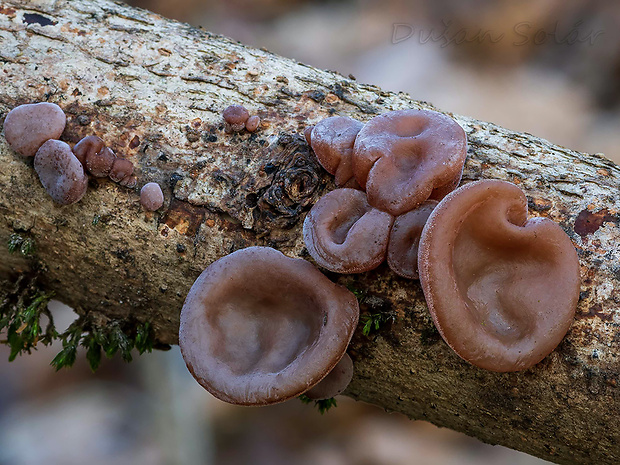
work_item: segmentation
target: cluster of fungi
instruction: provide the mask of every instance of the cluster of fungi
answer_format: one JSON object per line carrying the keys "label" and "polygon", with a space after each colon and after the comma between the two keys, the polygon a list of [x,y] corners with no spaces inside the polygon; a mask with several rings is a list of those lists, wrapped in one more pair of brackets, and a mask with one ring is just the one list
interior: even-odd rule
{"label": "cluster of fungi", "polygon": [[[87,191],[88,181],[87,173],[98,178],[108,177],[113,181],[125,187],[134,188],[138,182],[134,174],[134,166],[131,161],[117,156],[99,137],[92,135],[83,138],[73,148],[65,142],[59,140],[65,128],[66,122],[66,115],[58,105],[46,102],[20,105],[9,112],[4,121],[4,135],[10,147],[24,157],[34,157],[34,167],[44,188],[53,200],[60,205],[70,205],[79,201]],[[141,203],[146,210],[155,211],[163,206],[163,194],[158,184],[154,194],[152,186],[145,190],[149,182],[141,191]]]}
{"label": "cluster of fungi", "polygon": [[[309,254],[319,266],[336,273],[360,273],[374,269],[385,261],[397,275],[420,281],[433,321],[444,340],[461,358],[483,369],[500,372],[523,370],[537,364],[557,346],[571,325],[579,296],[580,276],[577,254],[569,238],[557,224],[546,218],[527,218],[527,197],[512,183],[495,180],[475,181],[459,188],[467,151],[466,132],[451,118],[435,111],[401,110],[379,115],[365,124],[347,117],[328,117],[303,133],[322,166],[335,177],[337,188],[324,196],[314,205],[304,221],[303,236]],[[353,377],[353,363],[345,352],[358,321],[359,309],[355,295],[327,279],[320,271],[304,260],[289,258],[272,248],[252,247],[235,252],[211,264],[194,283],[182,309],[179,338],[183,356],[196,381],[221,400],[242,405],[264,405],[283,401],[303,393],[312,399],[326,399],[342,392]]]}
{"label": "cluster of fungi", "polygon": [[[348,117],[329,117],[306,129],[305,137],[323,167],[334,176],[337,188],[318,200],[304,220],[303,237],[309,254],[319,266],[336,273],[362,273],[376,268],[385,260],[392,271],[407,279],[419,279],[434,323],[447,344],[463,359],[483,369],[500,372],[523,370],[536,364],[554,350],[571,326],[579,295],[580,275],[577,253],[566,233],[550,219],[528,217],[527,198],[514,184],[497,180],[481,180],[459,187],[467,151],[466,134],[455,120],[436,111],[412,110],[392,111],[373,118],[365,124]],[[349,290],[332,282],[307,260],[290,258],[269,247],[249,247],[223,257],[208,266],[193,284],[181,311],[179,344],[188,369],[201,385],[221,400],[240,405],[269,405],[303,394],[314,400],[328,399],[342,392],[353,377],[353,362],[345,352],[359,320],[359,302]],[[88,136],[73,147],[59,140],[67,118],[57,105],[43,103],[16,107],[5,118],[4,131],[9,145],[20,154],[34,158],[34,166],[45,189],[58,204],[77,203],[87,190],[86,170],[96,177],[107,177],[129,188],[136,185],[132,162],[118,157],[98,137]],[[223,111],[226,132],[256,131],[261,121],[239,105],[232,105]],[[142,188],[141,203],[147,210],[156,210],[164,204],[160,186],[150,182]]]}

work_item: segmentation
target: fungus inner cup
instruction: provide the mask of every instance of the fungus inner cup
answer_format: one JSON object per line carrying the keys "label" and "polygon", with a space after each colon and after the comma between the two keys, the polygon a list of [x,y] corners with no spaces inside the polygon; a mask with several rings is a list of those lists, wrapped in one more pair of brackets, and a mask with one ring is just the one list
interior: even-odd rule
{"label": "fungus inner cup", "polygon": [[230,403],[244,405],[265,405],[281,402],[301,394],[314,386],[330,372],[343,356],[358,321],[359,309],[355,296],[344,288],[333,283],[306,261],[287,257],[273,249],[262,247],[251,247],[231,254],[215,262],[204,271],[192,286],[182,310],[179,338],[182,353],[189,370],[199,383],[216,397]]}
{"label": "fungus inner cup", "polygon": [[519,188],[507,182],[486,180],[471,183],[451,193],[433,210],[422,232],[418,260],[420,279],[430,313],[442,337],[460,357],[479,367],[498,372],[523,370],[539,362],[557,346],[568,330],[574,317],[580,289],[580,272],[577,254],[569,238],[557,224],[546,218],[527,219],[527,199]]}

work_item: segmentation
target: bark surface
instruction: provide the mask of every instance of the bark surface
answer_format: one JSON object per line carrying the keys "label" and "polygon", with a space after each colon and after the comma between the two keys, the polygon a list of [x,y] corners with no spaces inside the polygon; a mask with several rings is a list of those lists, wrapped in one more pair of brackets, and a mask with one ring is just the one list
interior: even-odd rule
{"label": "bark surface", "polygon": [[[365,121],[388,110],[433,107],[401,93],[393,93],[256,49],[110,0],[24,0],[0,2],[0,119],[17,104],[42,101],[57,102],[69,116],[63,139],[72,143],[92,133],[135,163],[139,186],[132,191],[106,180],[92,180],[86,196],[77,204],[58,208],[44,192],[29,161],[13,152],[0,136],[0,244],[6,244],[11,234],[20,234],[35,241],[35,259],[26,259],[0,246],[0,291],[8,289],[20,274],[30,272],[35,262],[42,270],[40,283],[81,314],[104,322],[111,318],[153,323],[158,343],[176,344],[180,307],[195,277],[212,261],[235,250],[252,245],[274,246],[290,256],[307,258],[301,234],[302,220],[314,201],[334,187],[332,179],[317,163],[301,135],[303,128],[333,114],[346,115]],[[532,136],[453,114],[470,139],[464,182],[485,178],[508,180],[527,193],[531,216],[546,216],[561,224],[580,254],[583,290],[574,324],[558,349],[531,370],[501,375],[476,368],[456,357],[434,329],[418,282],[396,277],[386,266],[358,276],[329,276],[364,293],[362,311],[395,317],[367,338],[359,327],[349,352],[355,363],[355,378],[346,393],[352,397],[440,425],[560,463],[620,463],[619,323],[620,277],[619,167],[602,157],[574,152]],[[231,103],[242,104],[264,121],[257,133],[227,134],[220,113]],[[139,187],[152,180],[163,186],[166,203],[161,212],[147,213],[139,205]]]}

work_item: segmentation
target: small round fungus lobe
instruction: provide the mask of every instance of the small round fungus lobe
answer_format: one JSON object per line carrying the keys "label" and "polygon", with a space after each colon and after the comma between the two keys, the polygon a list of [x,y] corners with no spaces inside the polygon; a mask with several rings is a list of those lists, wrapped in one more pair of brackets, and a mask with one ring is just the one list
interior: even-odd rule
{"label": "small round fungus lobe", "polygon": [[6,117],[4,123],[4,132],[6,140],[13,150],[24,156],[34,157],[38,149],[42,146],[45,141],[52,139],[59,139],[64,130],[66,123],[66,116],[62,110],[57,104],[46,103],[41,103],[20,105],[9,112]]}
{"label": "small round fungus lobe", "polygon": [[466,134],[457,122],[445,115],[434,111],[409,109],[394,111],[372,118],[361,130],[357,136],[353,151],[353,169],[357,182],[366,190],[369,203],[375,207],[397,216],[413,209],[427,199],[440,200],[459,184],[466,156],[467,145]]}
{"label": "small round fungus lobe", "polygon": [[573,320],[580,292],[580,271],[577,253],[569,238],[558,224],[546,218],[527,218],[527,199],[523,192],[511,183],[495,180],[485,180],[468,184],[454,191],[442,200],[430,215],[421,236],[418,261],[420,280],[431,315],[438,330],[446,342],[460,357],[481,368],[499,372],[523,370],[536,364],[553,351],[565,335]]}
{"label": "small round fungus lobe", "polygon": [[89,155],[94,155],[101,151],[105,146],[103,140],[97,136],[91,135],[80,140],[73,148],[73,152],[82,164],[86,166],[86,161]]}
{"label": "small round fungus lobe", "polygon": [[149,182],[142,187],[140,194],[140,200],[141,204],[146,210],[151,211],[155,211],[162,207],[164,202],[164,196],[161,188],[158,184],[153,182]]}
{"label": "small round fungus lobe", "polygon": [[55,202],[64,205],[72,204],[80,200],[86,192],[88,184],[88,178],[81,163],[73,153],[70,146],[64,142],[56,140],[48,140],[38,150],[34,159],[34,167],[44,188]]}
{"label": "small round fungus lobe", "polygon": [[312,148],[322,166],[331,174],[335,176],[336,186],[343,187],[360,188],[354,177],[352,161],[352,153],[356,137],[364,125],[357,120],[347,117],[337,116],[324,119],[315,125],[310,136]]}
{"label": "small round fungus lobe", "polygon": [[390,234],[389,242],[387,252],[387,262],[391,269],[397,274],[403,277],[411,279],[418,279],[418,249],[421,233],[428,218],[438,202],[433,200],[428,200],[413,210],[397,217],[394,221]]}
{"label": "small round fungus lobe", "polygon": [[303,236],[308,251],[318,265],[331,271],[341,273],[360,273],[376,268],[385,259],[390,230],[394,218],[389,214],[374,208],[368,204],[365,193],[356,189],[344,188],[332,191],[325,195],[314,205],[304,221]]}
{"label": "small round fungus lobe", "polygon": [[85,165],[88,171],[95,177],[106,177],[110,175],[113,166],[116,160],[116,156],[112,150],[108,147],[104,147],[98,152],[89,151],[86,158],[86,163]]}
{"label": "small round fungus lobe", "polygon": [[223,117],[225,122],[233,126],[238,125],[244,125],[250,116],[248,110],[244,106],[240,105],[229,105],[223,112]]}
{"label": "small round fungus lobe", "polygon": [[313,400],[322,400],[331,398],[342,393],[349,384],[353,376],[354,370],[353,363],[349,355],[345,353],[343,357],[324,379],[311,389],[304,393],[309,398]]}
{"label": "small round fungus lobe", "polygon": [[119,182],[128,176],[132,175],[134,170],[134,166],[132,162],[126,159],[122,158],[116,158],[113,163],[112,167],[109,174],[110,179],[115,182]]}
{"label": "small round fungus lobe", "polygon": [[314,387],[334,368],[345,352],[359,319],[359,308],[356,297],[344,287],[336,285],[305,260],[288,258],[277,250],[264,247],[251,247],[237,251],[218,260],[205,269],[193,285],[182,308],[179,337],[181,352],[189,370],[198,382],[216,397],[230,403],[244,405],[264,405],[278,403],[299,395]]}
{"label": "small round fungus lobe", "polygon": [[122,179],[119,183],[122,186],[129,188],[134,188],[137,184],[137,180],[136,176],[131,175]]}
{"label": "small round fungus lobe", "polygon": [[245,124],[245,127],[247,131],[252,132],[256,131],[258,128],[260,124],[260,117],[256,115],[253,115],[248,118]]}

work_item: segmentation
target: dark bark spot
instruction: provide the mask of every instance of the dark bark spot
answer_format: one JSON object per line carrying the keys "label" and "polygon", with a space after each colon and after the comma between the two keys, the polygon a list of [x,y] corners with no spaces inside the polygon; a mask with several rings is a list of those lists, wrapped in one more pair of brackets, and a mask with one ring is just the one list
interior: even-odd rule
{"label": "dark bark spot", "polygon": [[140,139],[136,134],[131,140],[129,144],[129,146],[132,150],[133,149],[137,148],[140,144]]}
{"label": "dark bark spot", "polygon": [[[177,199],[172,199],[171,203],[162,220],[167,226],[178,231],[180,233],[191,237],[195,236],[201,224],[204,220],[206,209],[202,207],[193,206],[187,202],[181,201]],[[182,244],[177,245],[177,252]]]}
{"label": "dark bark spot", "polygon": [[53,26],[57,24],[57,22],[51,19],[36,13],[26,13],[23,18],[24,24],[38,24],[42,26]]}
{"label": "dark bark spot", "polygon": [[598,230],[602,226],[604,222],[617,222],[617,217],[611,215],[607,209],[603,209],[597,212],[591,212],[585,209],[580,212],[575,221],[573,230],[583,238],[590,234],[592,234]]}

